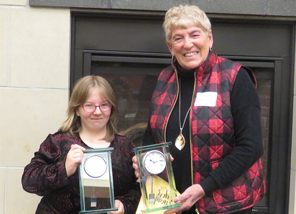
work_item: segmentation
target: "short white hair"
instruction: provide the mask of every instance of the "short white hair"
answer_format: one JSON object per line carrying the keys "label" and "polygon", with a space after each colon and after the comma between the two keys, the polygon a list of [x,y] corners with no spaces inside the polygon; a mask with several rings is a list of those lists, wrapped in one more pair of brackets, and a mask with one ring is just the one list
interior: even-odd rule
{"label": "short white hair", "polygon": [[207,35],[209,35],[211,31],[211,23],[204,11],[203,11],[198,7],[194,5],[181,5],[177,7],[173,7],[166,12],[165,19],[163,24],[163,28],[165,32],[165,36],[167,41],[170,41],[171,39],[172,34],[172,30],[177,27],[186,28],[193,25],[200,27]]}

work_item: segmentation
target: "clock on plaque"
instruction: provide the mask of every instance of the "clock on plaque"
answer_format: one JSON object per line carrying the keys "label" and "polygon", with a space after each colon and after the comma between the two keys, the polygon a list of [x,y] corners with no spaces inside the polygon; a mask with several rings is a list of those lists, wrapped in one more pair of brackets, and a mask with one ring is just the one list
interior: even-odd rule
{"label": "clock on plaque", "polygon": [[166,143],[149,145],[134,148],[135,155],[137,156],[140,176],[139,175],[141,189],[144,205],[144,212],[147,213],[161,210],[165,210],[176,207],[181,206],[181,204],[174,202],[174,198],[177,197],[178,193],[176,189],[174,177],[172,167],[169,149],[169,145],[171,145],[171,141]]}
{"label": "clock on plaque", "polygon": [[81,163],[79,167],[79,180],[80,192],[81,206],[81,210],[78,214],[90,213],[94,214],[99,213],[106,213],[112,211],[116,211],[115,205],[113,183],[112,171],[111,152],[114,148],[108,148],[104,149],[86,149]]}

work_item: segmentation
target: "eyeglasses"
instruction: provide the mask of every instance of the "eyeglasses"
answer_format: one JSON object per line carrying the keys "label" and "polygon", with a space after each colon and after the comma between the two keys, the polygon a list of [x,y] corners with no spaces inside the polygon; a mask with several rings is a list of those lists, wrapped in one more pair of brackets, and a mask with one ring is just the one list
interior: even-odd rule
{"label": "eyeglasses", "polygon": [[93,104],[85,104],[80,106],[84,109],[83,110],[89,113],[93,113],[96,109],[98,106],[102,112],[110,110],[112,106],[109,102],[105,102],[105,103],[100,104],[102,105],[97,105],[97,106]]}

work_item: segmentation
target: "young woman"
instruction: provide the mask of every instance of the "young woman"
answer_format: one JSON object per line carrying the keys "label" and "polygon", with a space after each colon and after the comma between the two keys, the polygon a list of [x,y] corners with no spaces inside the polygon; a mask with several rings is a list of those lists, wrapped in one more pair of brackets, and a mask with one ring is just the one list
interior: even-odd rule
{"label": "young woman", "polygon": [[141,194],[134,172],[132,165],[132,158],[134,155],[132,151],[134,147],[133,143],[125,137],[118,135],[115,128],[117,109],[117,104],[115,94],[109,83],[103,78],[99,76],[87,76],[80,79],[76,84],[71,95],[67,111],[68,117],[55,134],[49,134],[36,153],[29,164],[25,167],[22,179],[22,184],[25,191],[43,196],[37,208],[36,214],[78,214],[80,210],[80,196],[79,187],[78,166],[81,162],[83,157],[83,151],[86,149],[93,149],[113,147],[114,149],[111,154],[115,200],[115,206],[119,210],[111,213],[126,214],[130,214],[135,213]]}

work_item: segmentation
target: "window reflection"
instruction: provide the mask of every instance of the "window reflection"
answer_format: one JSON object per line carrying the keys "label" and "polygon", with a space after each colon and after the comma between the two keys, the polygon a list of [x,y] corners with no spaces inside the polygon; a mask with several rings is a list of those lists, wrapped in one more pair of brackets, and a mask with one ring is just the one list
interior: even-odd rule
{"label": "window reflection", "polygon": [[129,63],[95,62],[92,65],[92,74],[97,74],[107,79],[112,86],[116,94],[118,100],[119,118],[117,128],[120,133],[126,135],[133,140],[136,145],[138,146],[142,144],[142,136],[147,125],[150,108],[150,102],[155,85],[159,74],[166,65],[157,65],[141,63]]}
{"label": "window reflection", "polygon": [[264,171],[264,175],[266,180],[266,194],[263,200],[259,201],[256,206],[268,206],[269,191],[270,193],[269,186],[270,179],[269,174],[269,165],[270,161],[268,161],[269,159],[269,147],[270,143],[271,143],[269,138],[270,134],[270,126],[271,128],[270,120],[271,122],[270,115],[271,100],[272,92],[273,76],[274,70],[270,68],[252,68],[255,74],[257,81],[257,91],[259,96],[261,109],[261,123],[264,152],[263,156],[261,157]]}

